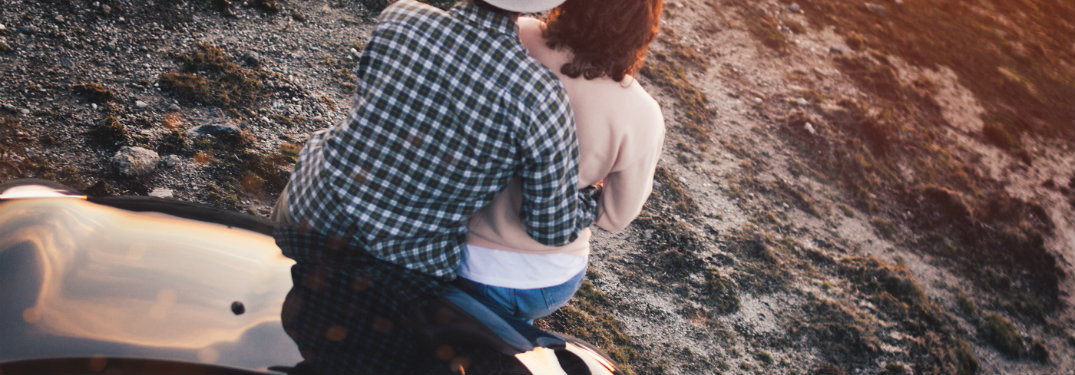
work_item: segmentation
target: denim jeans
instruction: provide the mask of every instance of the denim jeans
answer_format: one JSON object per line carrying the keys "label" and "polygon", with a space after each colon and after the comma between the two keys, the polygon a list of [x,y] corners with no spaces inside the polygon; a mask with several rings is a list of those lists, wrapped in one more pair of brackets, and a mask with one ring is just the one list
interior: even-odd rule
{"label": "denim jeans", "polygon": [[581,285],[586,272],[585,268],[569,280],[561,284],[549,287],[530,289],[518,289],[493,286],[476,282],[460,277],[453,284],[484,304],[494,312],[505,318],[514,318],[530,324],[536,319],[550,315],[568,302]]}

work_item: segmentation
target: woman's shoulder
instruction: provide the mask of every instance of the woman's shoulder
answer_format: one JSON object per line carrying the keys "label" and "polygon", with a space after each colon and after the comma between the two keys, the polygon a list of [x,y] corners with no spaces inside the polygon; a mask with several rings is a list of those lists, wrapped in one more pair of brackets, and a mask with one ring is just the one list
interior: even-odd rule
{"label": "woman's shoulder", "polygon": [[620,82],[614,83],[623,89],[617,90],[620,94],[620,100],[625,104],[621,107],[628,110],[623,113],[627,118],[633,118],[638,127],[643,128],[650,129],[654,132],[663,132],[664,126],[663,114],[658,101],[645,90],[640,84],[636,78],[629,75]]}

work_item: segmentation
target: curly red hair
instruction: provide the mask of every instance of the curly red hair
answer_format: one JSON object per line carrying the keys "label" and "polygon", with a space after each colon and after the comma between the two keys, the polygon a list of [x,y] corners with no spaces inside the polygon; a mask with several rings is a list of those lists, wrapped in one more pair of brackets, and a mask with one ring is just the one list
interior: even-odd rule
{"label": "curly red hair", "polygon": [[545,21],[544,37],[551,48],[567,47],[573,54],[573,60],[561,67],[561,73],[573,78],[582,77],[590,79],[606,76],[620,83],[626,75],[635,73],[641,68],[644,56],[650,43],[658,32],[662,0],[621,0],[617,1],[595,0],[568,0],[560,6],[551,10]]}

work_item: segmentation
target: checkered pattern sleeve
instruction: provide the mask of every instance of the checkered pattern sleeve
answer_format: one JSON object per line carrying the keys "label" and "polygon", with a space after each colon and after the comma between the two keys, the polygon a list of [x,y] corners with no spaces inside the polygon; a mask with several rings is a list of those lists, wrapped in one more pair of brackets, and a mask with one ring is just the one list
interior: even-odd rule
{"label": "checkered pattern sleeve", "polygon": [[578,154],[571,110],[559,80],[551,71],[530,58],[518,38],[516,25],[512,19],[464,1],[447,13],[414,1],[398,1],[385,9],[357,65],[355,98],[348,119],[314,135],[299,155],[288,189],[289,214],[295,221],[324,234],[354,240],[355,245],[379,259],[439,278],[454,279],[463,253],[468,219],[489,201],[516,175],[524,180],[526,222],[534,239],[549,244],[566,244],[593,221],[593,199],[576,191]]}
{"label": "checkered pattern sleeve", "polygon": [[[551,246],[562,246],[577,239],[579,231],[591,225],[595,218],[596,198],[593,191],[578,191],[578,147],[572,114],[564,90],[547,90],[548,97],[539,98],[537,109],[529,111],[532,133],[524,140],[524,162],[521,173],[523,188],[523,204],[520,212],[529,235],[540,243]],[[567,128],[561,124],[571,124]]]}

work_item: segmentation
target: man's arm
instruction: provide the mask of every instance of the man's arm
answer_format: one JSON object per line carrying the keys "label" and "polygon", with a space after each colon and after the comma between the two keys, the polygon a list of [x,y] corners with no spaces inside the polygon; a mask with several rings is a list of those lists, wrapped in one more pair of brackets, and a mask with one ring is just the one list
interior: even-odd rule
{"label": "man's arm", "polygon": [[558,87],[548,93],[554,97],[539,101],[542,105],[531,108],[528,126],[530,130],[521,143],[521,153],[524,157],[520,174],[523,190],[523,200],[520,214],[528,234],[538,242],[548,246],[562,246],[575,240],[581,230],[590,226],[595,219],[599,190],[589,189],[578,190],[578,146],[573,118],[565,93]]}

